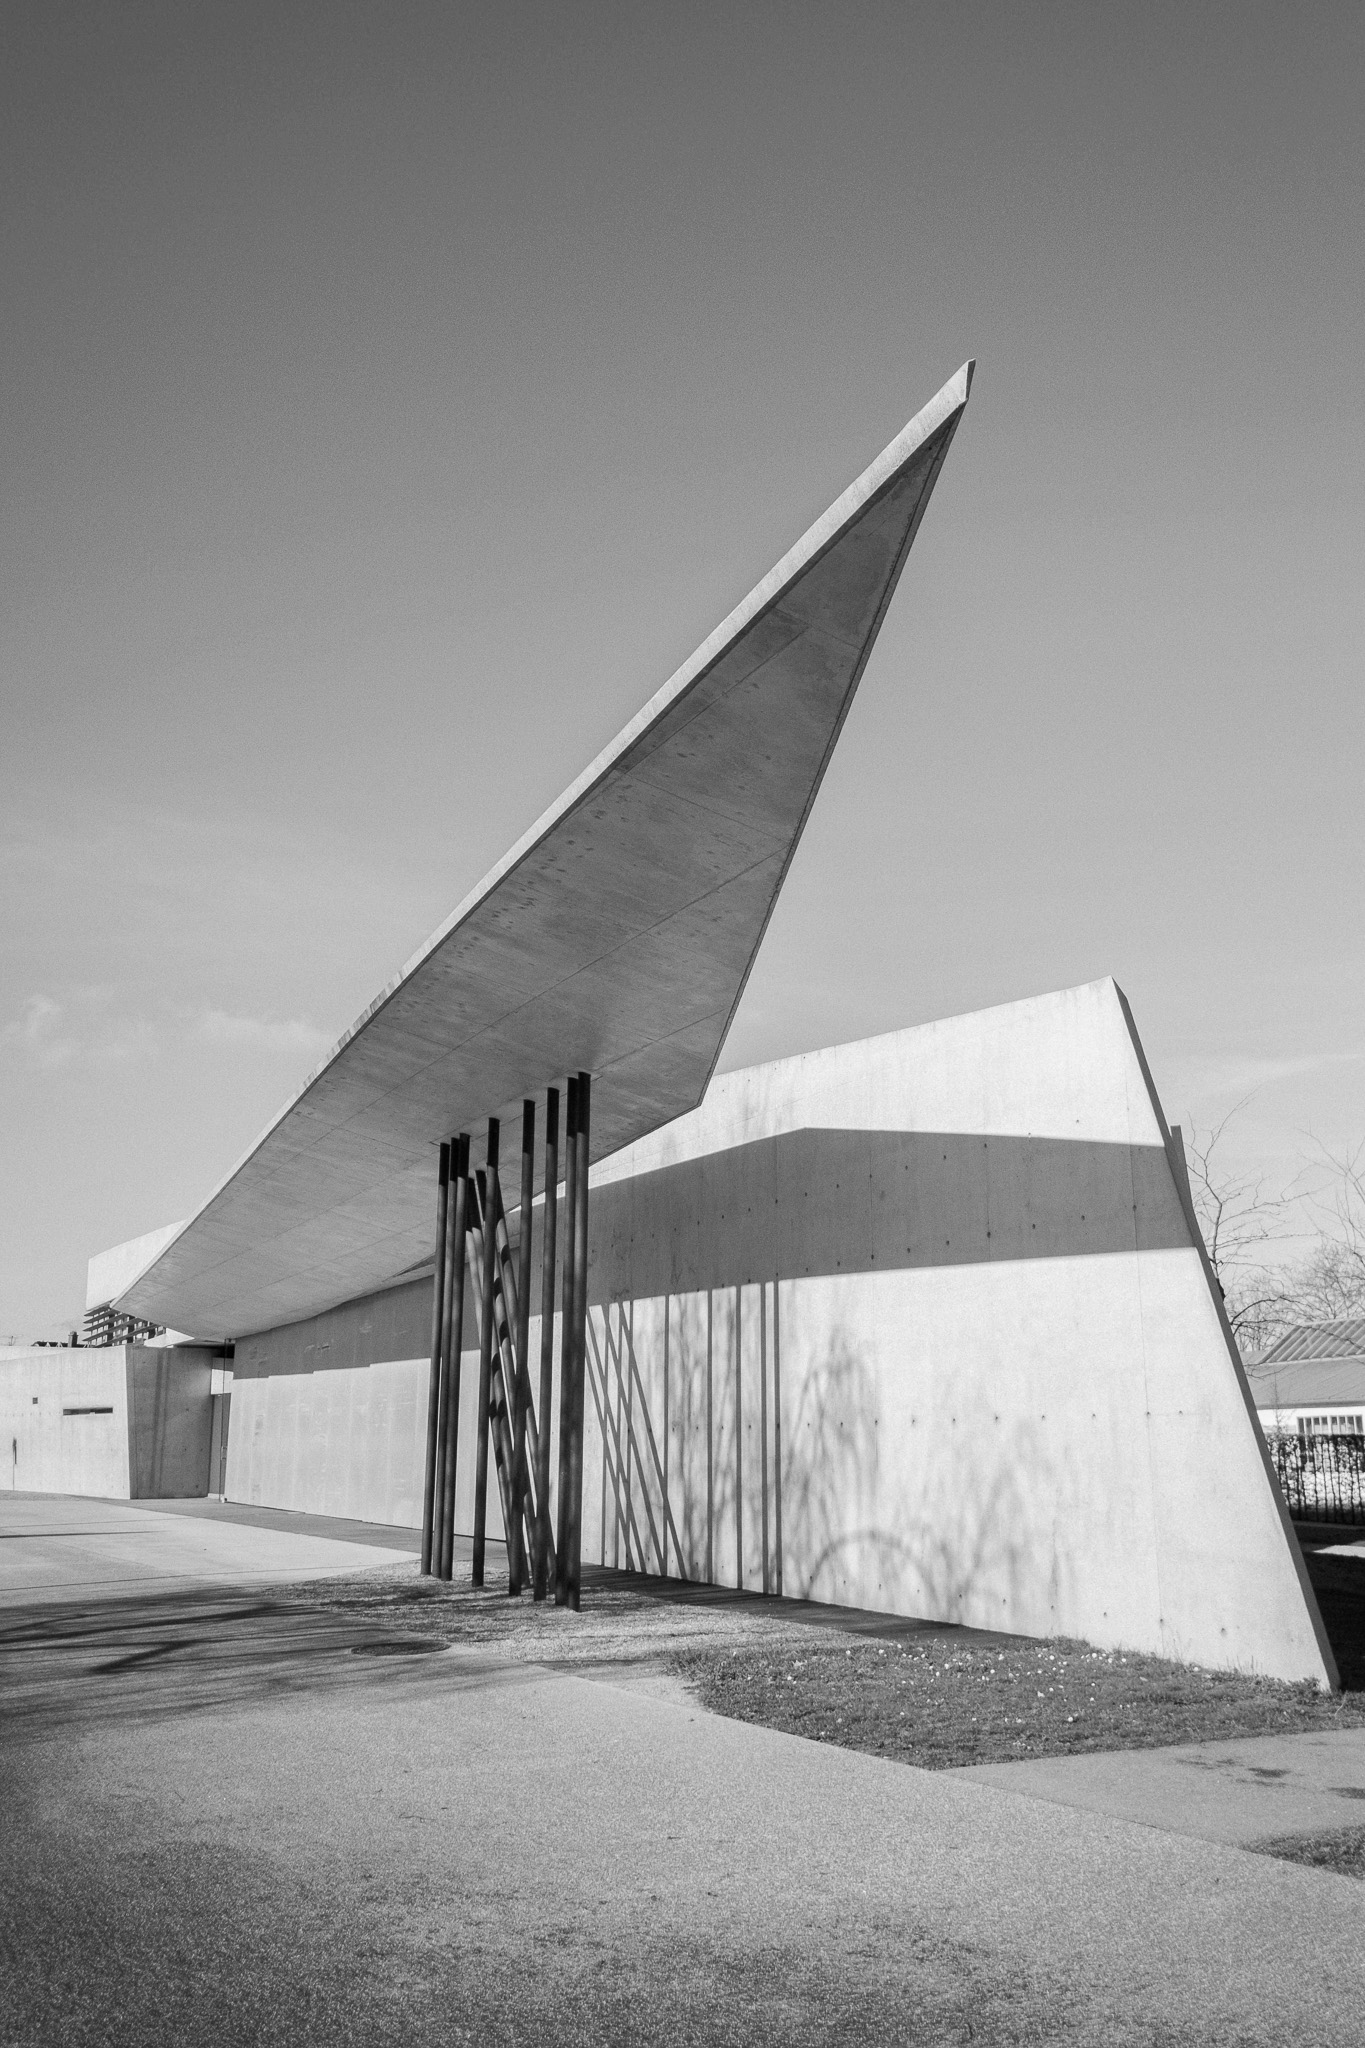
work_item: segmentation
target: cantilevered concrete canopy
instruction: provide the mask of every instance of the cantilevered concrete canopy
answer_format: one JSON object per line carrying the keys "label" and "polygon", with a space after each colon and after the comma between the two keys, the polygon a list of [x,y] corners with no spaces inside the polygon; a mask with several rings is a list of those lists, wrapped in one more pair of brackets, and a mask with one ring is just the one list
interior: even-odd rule
{"label": "cantilevered concrete canopy", "polygon": [[431,1256],[437,1142],[460,1128],[479,1136],[489,1114],[518,1119],[522,1100],[578,1069],[593,1073],[592,1156],[600,1158],[697,1105],[704,1093],[816,793],[968,397],[973,365],[964,365],[496,867],[365,1012],[236,1169],[120,1299],[120,1308],[203,1338],[229,1339],[298,1319],[409,1271]]}

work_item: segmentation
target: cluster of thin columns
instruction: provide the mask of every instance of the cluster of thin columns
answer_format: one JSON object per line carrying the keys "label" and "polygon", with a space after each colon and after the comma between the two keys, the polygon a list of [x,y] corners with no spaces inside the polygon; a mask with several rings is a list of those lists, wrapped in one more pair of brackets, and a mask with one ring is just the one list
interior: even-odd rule
{"label": "cluster of thin columns", "polygon": [[462,1133],[440,1146],[421,1568],[424,1575],[452,1578],[461,1363],[466,1276],[473,1286],[479,1333],[479,1373],[473,1521],[473,1581],[484,1584],[489,1453],[491,1445],[506,1537],[509,1594],[518,1597],[529,1577],[535,1599],[545,1598],[553,1575],[556,1604],[580,1606],[584,1396],[586,1346],[590,1077],[585,1072],[568,1080],[563,1168],[565,1208],[561,1308],[559,1433],[555,1529],[549,1515],[559,1173],[559,1090],[547,1090],[538,1397],[533,1391],[529,1356],[536,1103],[523,1104],[519,1252],[513,1260],[501,1194],[498,1119],[489,1119],[485,1166],[471,1174],[469,1136]]}

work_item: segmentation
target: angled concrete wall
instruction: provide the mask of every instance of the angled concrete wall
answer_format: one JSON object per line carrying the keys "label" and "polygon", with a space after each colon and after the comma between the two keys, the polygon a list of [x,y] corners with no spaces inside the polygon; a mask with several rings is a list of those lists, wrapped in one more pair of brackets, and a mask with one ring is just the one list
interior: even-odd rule
{"label": "angled concrete wall", "polygon": [[[1335,1672],[1196,1233],[1178,1163],[1120,992],[1110,981],[719,1078],[701,1108],[594,1171],[590,1279],[592,1357],[585,1458],[585,1557],[753,1585],[785,1592],[1035,1635],[1064,1635],[1326,1683]],[[240,1346],[228,1456],[228,1496],[415,1525],[420,1516],[431,1282],[418,1281]],[[476,1355],[466,1319],[456,1525],[470,1528]],[[490,1487],[490,1533],[502,1527]]]}
{"label": "angled concrete wall", "polygon": [[[639,1375],[608,1376],[620,1406],[632,1387],[659,1431],[664,1408],[664,1317],[668,1316],[670,1506],[690,1567],[706,1549],[706,1363],[710,1320],[712,1570],[720,1581],[759,1584],[765,1520],[773,1585],[780,1472],[784,1591],[1030,1634],[1060,1634],[1325,1683],[1335,1672],[1198,1238],[1139,1043],[1119,991],[1107,982],[719,1079],[698,1111],[608,1163],[594,1201],[594,1296],[605,1362],[609,1320],[632,1334]],[[660,1469],[642,1441],[629,1455],[633,1478],[661,1517]],[[606,1514],[609,1557],[624,1543],[613,1493]],[[648,1514],[635,1507],[640,1541],[648,1548]]]}

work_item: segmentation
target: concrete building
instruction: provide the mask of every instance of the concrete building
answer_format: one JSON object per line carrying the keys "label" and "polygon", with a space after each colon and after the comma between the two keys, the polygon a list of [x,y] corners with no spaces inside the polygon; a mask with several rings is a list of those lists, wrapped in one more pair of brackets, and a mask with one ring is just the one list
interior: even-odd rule
{"label": "concrete building", "polygon": [[[1122,996],[1108,982],[717,1078],[699,1109],[603,1163],[593,1172],[584,1555],[598,1561],[1030,1634],[1074,1636],[1201,1661],[1320,1676],[1320,1655],[1298,1559],[1189,1213],[1178,1142],[1165,1127]],[[231,1498],[417,1524],[426,1415],[429,1277],[237,1343],[227,1487]],[[475,1434],[478,1334],[471,1315],[463,1334],[461,1441]],[[457,1527],[472,1527],[472,1471],[465,1465],[456,1488]]]}
{"label": "concrete building", "polygon": [[[582,1558],[1030,1633],[1061,1634],[1332,1684],[1336,1670],[1191,1211],[1178,1137],[1167,1128],[1127,1006],[1111,981],[715,1079],[714,1068],[772,908],[968,398],[969,365],[908,426],[497,867],[378,998],[200,1211],[91,1283],[111,1308],[235,1351],[223,1481],[230,1498],[424,1527],[424,1562],[448,1572],[451,1530],[472,1532],[479,1575],[485,1537],[508,1536],[508,1572],[574,1601]],[[520,1183],[503,1194],[500,1131],[521,1121]],[[559,1087],[568,1078],[568,1116],[559,1153]]]}
{"label": "concrete building", "polygon": [[1247,1363],[1247,1376],[1283,1495],[1301,1527],[1365,1529],[1365,1318],[1348,1318],[1320,1324],[1296,1326]]}

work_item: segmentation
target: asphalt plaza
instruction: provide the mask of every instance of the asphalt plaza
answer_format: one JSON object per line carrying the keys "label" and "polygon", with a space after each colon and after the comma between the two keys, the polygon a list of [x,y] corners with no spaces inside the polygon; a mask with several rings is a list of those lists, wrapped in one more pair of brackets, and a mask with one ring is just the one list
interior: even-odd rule
{"label": "asphalt plaza", "polygon": [[[583,1618],[524,1605],[518,1648],[442,1647],[308,1595],[324,1571],[413,1576],[412,1552],[386,1549],[390,1536],[169,1511],[14,1496],[0,1502],[2,1596],[4,2038],[27,2042],[822,2041],[1355,2042],[1365,1975],[1359,1940],[1365,1897],[1352,1879],[1255,1853],[1211,1812],[1236,1808],[1241,1774],[1286,1833],[1299,1813],[1359,1815],[1340,1788],[1365,1788],[1365,1735],[1273,1737],[1196,1769],[1165,1751],[1057,1764],[932,1773],[712,1715],[649,1667],[561,1659]],[[669,1629],[729,1627],[734,1603],[679,1610]],[[1210,1788],[1183,1801],[1170,1785]]]}

